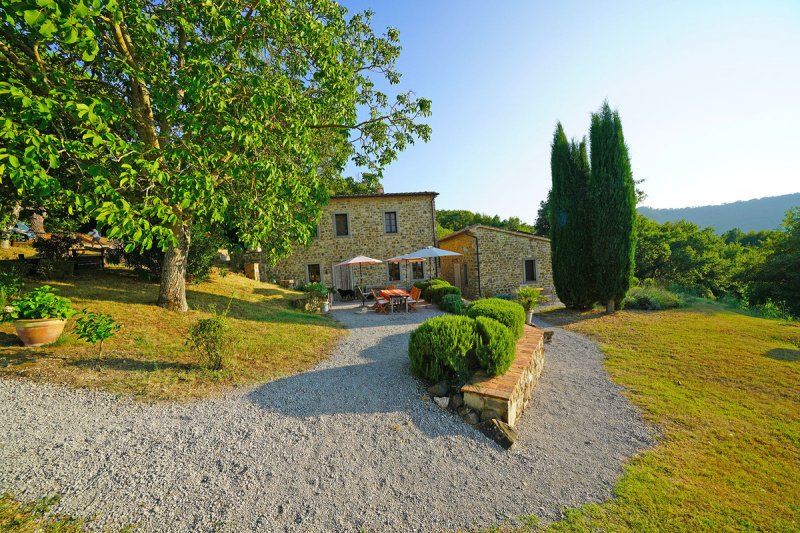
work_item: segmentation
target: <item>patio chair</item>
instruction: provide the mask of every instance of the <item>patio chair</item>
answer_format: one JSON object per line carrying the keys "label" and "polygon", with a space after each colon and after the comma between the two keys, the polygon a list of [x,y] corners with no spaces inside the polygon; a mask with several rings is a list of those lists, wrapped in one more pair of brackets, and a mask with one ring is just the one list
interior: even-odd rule
{"label": "patio chair", "polygon": [[373,307],[376,312],[384,313],[384,314],[388,312],[388,305],[390,304],[389,300],[383,298],[376,294],[374,289],[370,289],[374,298],[375,302]]}
{"label": "patio chair", "polygon": [[421,289],[417,288],[418,287],[413,287],[410,292],[410,298],[407,299],[407,305],[409,310],[417,310],[416,304],[421,301],[420,297],[421,293]]}

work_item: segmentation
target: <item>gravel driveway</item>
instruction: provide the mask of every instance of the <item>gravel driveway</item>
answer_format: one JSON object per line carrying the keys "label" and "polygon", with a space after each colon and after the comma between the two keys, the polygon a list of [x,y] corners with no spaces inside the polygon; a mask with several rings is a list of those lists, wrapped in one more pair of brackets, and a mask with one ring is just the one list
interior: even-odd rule
{"label": "gravel driveway", "polygon": [[552,344],[547,345],[544,371],[529,408],[517,427],[521,445],[507,452],[451,414],[420,398],[425,388],[408,373],[407,342],[409,331],[435,311],[384,316],[335,310],[336,317],[352,329],[331,358],[305,373],[191,405],[145,405],[99,392],[36,384],[19,380],[0,380],[0,489],[27,500],[54,493],[63,495],[57,511],[89,517],[96,528],[137,524],[144,530],[305,530],[322,531],[441,530],[493,525],[526,513],[556,520],[562,508],[610,498],[622,461],[651,444],[651,435],[635,410],[608,379],[595,343],[557,328]]}

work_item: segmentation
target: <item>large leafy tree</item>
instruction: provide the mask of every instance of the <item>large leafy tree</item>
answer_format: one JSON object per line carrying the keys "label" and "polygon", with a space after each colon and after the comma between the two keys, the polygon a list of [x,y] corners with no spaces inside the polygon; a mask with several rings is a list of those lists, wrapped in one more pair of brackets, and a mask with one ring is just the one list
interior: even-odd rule
{"label": "large leafy tree", "polygon": [[569,307],[579,309],[586,309],[594,303],[594,281],[591,251],[591,226],[593,222],[589,216],[586,199],[589,186],[590,172],[585,140],[569,142],[562,126],[559,122],[555,130],[551,150],[551,164],[552,188],[549,195],[550,229],[554,284],[560,300]]}
{"label": "large leafy tree", "polygon": [[204,2],[175,0],[11,0],[0,7],[0,100],[4,113],[0,126],[0,178],[26,194],[46,197],[57,192],[69,194],[74,208],[98,219],[109,235],[144,249],[156,246],[165,250],[159,304],[169,309],[186,310],[185,272],[192,227],[199,222],[226,225],[246,245],[264,247],[271,257],[280,257],[310,240],[314,224],[348,158],[377,176],[415,138],[428,139],[431,129],[418,121],[430,113],[430,102],[409,92],[390,95],[384,88],[400,82],[394,64],[401,50],[396,29],[377,36],[371,28],[370,12],[351,16],[333,0],[299,0]]}
{"label": "large leafy tree", "polygon": [[598,112],[592,114],[590,130],[591,172],[588,200],[592,221],[591,227],[592,249],[597,297],[599,301],[605,303],[608,312],[613,312],[628,290],[633,272],[635,243],[636,195],[628,151],[624,139],[621,121],[617,111],[612,111],[606,101]]}

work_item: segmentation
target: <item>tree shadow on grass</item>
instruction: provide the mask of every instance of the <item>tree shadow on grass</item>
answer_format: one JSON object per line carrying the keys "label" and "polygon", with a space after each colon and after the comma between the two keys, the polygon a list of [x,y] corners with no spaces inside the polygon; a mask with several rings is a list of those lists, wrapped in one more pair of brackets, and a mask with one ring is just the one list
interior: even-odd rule
{"label": "tree shadow on grass", "polygon": [[779,348],[775,348],[770,350],[765,353],[765,356],[777,360],[791,362],[800,362],[800,350],[792,349]]}
{"label": "tree shadow on grass", "polygon": [[533,315],[534,322],[540,323],[545,327],[550,326],[559,327],[585,321],[598,319],[606,315],[602,310],[594,310],[580,311],[564,308],[560,308],[550,311],[538,312]]}
{"label": "tree shadow on grass", "polygon": [[170,369],[189,371],[198,369],[193,364],[164,361],[146,360],[136,359],[124,357],[104,357],[84,358],[70,361],[69,365],[78,367],[84,369],[96,369],[100,368],[134,372],[151,372]]}
{"label": "tree shadow on grass", "polygon": [[[454,412],[445,413],[431,401],[421,399],[425,392],[421,382],[412,376],[407,354],[408,333],[385,336],[376,344],[360,350],[357,354],[365,361],[343,366],[324,367],[267,383],[252,390],[248,395],[250,402],[264,409],[298,419],[340,415],[375,415],[406,412],[418,428],[429,437],[433,438],[453,435],[467,436],[491,446],[490,441],[476,430],[472,431]],[[350,335],[359,336],[359,328],[352,328]],[[362,422],[354,417],[352,422],[357,425]]]}

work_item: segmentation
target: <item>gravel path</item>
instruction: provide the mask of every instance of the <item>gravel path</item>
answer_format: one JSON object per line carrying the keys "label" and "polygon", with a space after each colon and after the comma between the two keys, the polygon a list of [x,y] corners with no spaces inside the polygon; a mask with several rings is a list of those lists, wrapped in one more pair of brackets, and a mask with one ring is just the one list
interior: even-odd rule
{"label": "gravel path", "polygon": [[607,378],[597,345],[580,336],[557,329],[552,344],[546,346],[545,370],[527,412],[517,427],[521,445],[507,452],[453,415],[420,398],[424,387],[409,375],[407,340],[409,332],[434,311],[385,316],[356,314],[350,309],[336,311],[336,317],[352,329],[331,358],[305,373],[191,405],[144,405],[95,391],[69,389],[17,380],[0,380],[0,488],[26,500],[60,492],[59,512],[96,517],[93,527],[118,527],[135,522],[144,530],[190,531],[201,530],[433,530],[488,526],[531,512],[545,519],[558,519],[561,508],[609,498],[622,461],[651,444],[650,432],[632,407]]}

